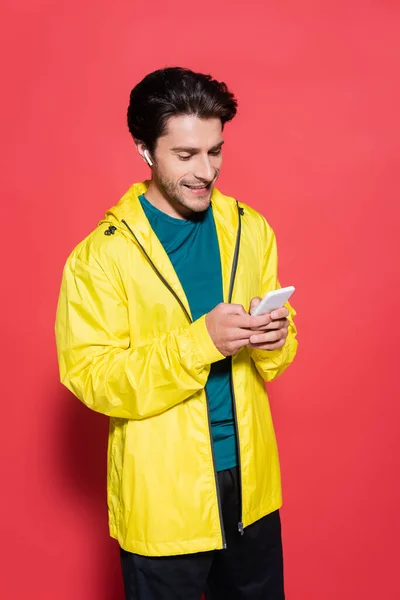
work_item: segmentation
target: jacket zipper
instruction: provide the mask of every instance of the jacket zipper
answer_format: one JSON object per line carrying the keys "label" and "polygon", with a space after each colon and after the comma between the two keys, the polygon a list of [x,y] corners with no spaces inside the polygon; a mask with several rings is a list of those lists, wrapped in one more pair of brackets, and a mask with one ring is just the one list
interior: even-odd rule
{"label": "jacket zipper", "polygon": [[[207,403],[207,413],[210,441],[212,455],[213,467],[217,498],[220,524],[223,547],[224,550],[227,546],[226,541],[225,531],[222,518],[222,508],[217,476],[215,455],[214,444],[212,434],[211,420],[209,406],[209,399],[207,391],[205,391]],[[193,321],[186,308],[179,297],[168,282],[159,271],[149,255],[144,248],[133,231],[125,220],[121,220],[133,236],[144,254],[152,267],[163,283],[179,303],[190,323],[194,322]],[[231,286],[232,284],[232,278],[231,280]]]}
{"label": "jacket zipper", "polygon": [[[238,531],[242,536],[244,533],[242,510],[242,487],[241,464],[241,460],[239,436],[237,415],[236,402],[233,380],[233,360],[231,360],[231,369],[230,386],[232,398],[234,420],[237,448],[238,465],[239,485],[239,514]],[[238,214],[238,229],[235,249],[233,261],[230,285],[228,300],[228,303],[231,303],[232,299],[234,285],[238,262],[239,253],[241,236],[241,217],[244,213],[244,211],[237,202]]]}
{"label": "jacket zipper", "polygon": [[151,259],[145,249],[139,241],[137,237],[125,220],[121,220],[133,236],[149,262],[154,270],[158,276],[169,290],[174,296],[182,308],[185,314],[190,322],[191,323],[193,322],[191,317],[183,303],[179,297],[168,282],[163,276]]}

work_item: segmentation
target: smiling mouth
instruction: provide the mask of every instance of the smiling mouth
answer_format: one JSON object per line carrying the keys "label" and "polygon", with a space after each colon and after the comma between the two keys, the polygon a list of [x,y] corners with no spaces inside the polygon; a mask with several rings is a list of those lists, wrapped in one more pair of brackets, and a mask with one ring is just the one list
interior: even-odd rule
{"label": "smiling mouth", "polygon": [[192,192],[198,192],[205,191],[203,192],[209,191],[211,187],[211,183],[207,183],[206,185],[189,185],[186,183],[184,183],[183,186]]}
{"label": "smiling mouth", "polygon": [[194,186],[186,184],[182,184],[189,189],[196,190],[200,190],[207,189],[209,188],[211,184],[209,182],[209,184],[198,186]]}

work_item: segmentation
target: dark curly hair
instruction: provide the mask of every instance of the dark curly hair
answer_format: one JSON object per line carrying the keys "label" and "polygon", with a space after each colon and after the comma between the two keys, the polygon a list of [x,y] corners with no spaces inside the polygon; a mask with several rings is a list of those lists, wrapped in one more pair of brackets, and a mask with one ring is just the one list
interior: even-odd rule
{"label": "dark curly hair", "polygon": [[134,140],[143,142],[150,152],[154,152],[158,138],[165,133],[167,122],[170,117],[180,115],[195,115],[201,118],[219,118],[223,126],[235,117],[237,110],[237,102],[234,96],[228,89],[226,84],[213,79],[211,75],[196,73],[188,69],[177,67],[171,67],[151,72],[131,90],[127,118],[129,130]]}

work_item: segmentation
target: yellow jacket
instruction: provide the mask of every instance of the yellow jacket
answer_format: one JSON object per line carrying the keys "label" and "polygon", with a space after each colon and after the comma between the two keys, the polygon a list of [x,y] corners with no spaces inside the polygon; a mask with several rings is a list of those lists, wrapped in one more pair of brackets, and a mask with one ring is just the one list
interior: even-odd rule
{"label": "yellow jacket", "polygon": [[[205,387],[211,364],[223,358],[209,336],[204,316],[193,323],[185,294],[168,257],[145,216],[138,198],[149,187],[146,182],[133,185],[93,232],[77,246],[68,259],[64,270],[56,321],[56,337],[61,380],[87,407],[110,417],[108,456],[108,500],[110,533],[127,551],[150,556],[166,556],[220,549],[225,546],[217,488]],[[276,378],[293,360],[297,349],[296,330],[292,318],[295,312],[288,304],[291,312],[289,334],[285,347],[275,351],[262,351],[243,347],[232,359],[232,373],[242,488],[242,523],[245,527],[281,506],[281,486],[277,446],[264,382]],[[277,287],[277,253],[274,233],[263,217],[251,208],[213,190],[212,203],[220,249],[223,278],[224,301],[242,304],[247,310],[251,299]]]}

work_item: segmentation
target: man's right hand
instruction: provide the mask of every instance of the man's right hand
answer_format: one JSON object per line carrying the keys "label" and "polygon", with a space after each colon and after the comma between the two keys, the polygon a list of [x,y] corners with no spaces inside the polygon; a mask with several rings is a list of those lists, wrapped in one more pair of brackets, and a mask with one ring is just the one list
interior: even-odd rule
{"label": "man's right hand", "polygon": [[271,319],[270,315],[252,316],[247,313],[242,305],[236,304],[220,303],[211,311],[206,316],[206,325],[210,336],[217,349],[225,356],[231,356],[235,354],[244,346],[248,345],[250,337],[254,334],[254,329],[268,325]]}

